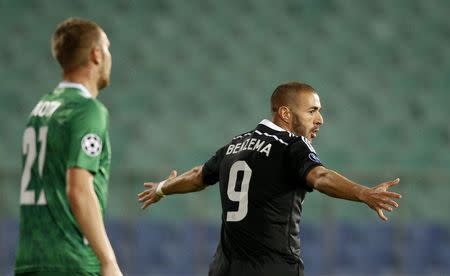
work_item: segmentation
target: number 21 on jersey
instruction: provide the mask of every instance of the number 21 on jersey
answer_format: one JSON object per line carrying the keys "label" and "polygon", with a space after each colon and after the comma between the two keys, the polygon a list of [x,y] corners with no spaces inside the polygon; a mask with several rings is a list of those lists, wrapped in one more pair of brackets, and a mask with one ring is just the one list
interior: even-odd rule
{"label": "number 21 on jersey", "polygon": [[24,132],[22,148],[22,153],[26,156],[24,168],[21,179],[21,183],[20,204],[23,205],[44,205],[47,203],[44,191],[42,188],[40,191],[40,193],[37,201],[36,202],[35,191],[28,189],[29,183],[31,179],[31,171],[35,161],[37,154],[37,142],[40,143],[39,153],[38,160],[38,168],[39,176],[42,177],[43,170],[45,158],[46,147],[48,127],[44,126],[39,128],[38,138],[38,142],[36,136],[36,130],[32,127],[28,127]]}
{"label": "number 21 on jersey", "polygon": [[[226,220],[235,222],[240,221],[246,217],[248,210],[248,194],[250,181],[252,173],[251,169],[245,161],[237,161],[230,167],[229,179],[228,183],[227,192],[228,197],[231,201],[238,202],[238,211],[228,211]],[[240,171],[244,172],[240,191],[236,191],[237,181],[237,176]]]}

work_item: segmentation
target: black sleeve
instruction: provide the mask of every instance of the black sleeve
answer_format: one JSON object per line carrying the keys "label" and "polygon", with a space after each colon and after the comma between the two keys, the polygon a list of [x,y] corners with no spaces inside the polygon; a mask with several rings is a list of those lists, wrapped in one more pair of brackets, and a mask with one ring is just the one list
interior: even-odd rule
{"label": "black sleeve", "polygon": [[308,141],[303,141],[306,139],[300,139],[294,143],[290,146],[289,153],[290,161],[295,172],[295,176],[304,187],[308,191],[312,191],[312,188],[306,184],[306,177],[310,170],[317,166],[322,166],[322,164],[314,149]]}
{"label": "black sleeve", "polygon": [[204,165],[202,171],[203,178],[203,182],[208,185],[212,185],[218,182],[219,180],[220,165],[223,158],[223,149],[225,148],[220,148]]}

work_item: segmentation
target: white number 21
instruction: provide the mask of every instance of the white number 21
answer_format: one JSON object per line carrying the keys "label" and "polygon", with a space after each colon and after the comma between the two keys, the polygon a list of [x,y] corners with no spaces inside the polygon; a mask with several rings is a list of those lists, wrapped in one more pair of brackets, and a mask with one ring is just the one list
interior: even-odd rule
{"label": "white number 21", "polygon": [[[44,190],[41,190],[37,203],[35,200],[35,190],[27,190],[29,183],[31,179],[31,170],[36,159],[37,149],[36,132],[33,127],[29,127],[25,130],[23,138],[22,151],[26,156],[26,158],[23,173],[21,179],[21,184],[20,205],[31,205],[35,204],[40,205],[44,205],[47,203],[45,195]],[[39,141],[41,145],[39,150],[38,167],[39,176],[42,177],[43,170],[45,158],[46,147],[48,127],[44,126],[39,129]]]}
{"label": "white number 21", "polygon": [[[227,212],[227,221],[234,221],[234,222],[242,220],[247,215],[248,209],[248,194],[250,179],[252,174],[252,170],[245,161],[236,161],[231,167],[230,169],[228,185],[227,194],[230,200],[234,201],[239,203],[237,211],[231,211]],[[243,177],[241,187],[241,191],[237,191],[235,190],[237,183],[237,176],[239,171],[243,171]]]}

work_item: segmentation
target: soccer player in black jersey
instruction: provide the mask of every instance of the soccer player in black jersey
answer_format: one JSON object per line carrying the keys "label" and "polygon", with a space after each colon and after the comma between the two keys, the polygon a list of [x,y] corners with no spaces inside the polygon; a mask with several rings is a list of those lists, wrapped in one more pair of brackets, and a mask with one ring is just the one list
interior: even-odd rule
{"label": "soccer player in black jersey", "polygon": [[399,183],[399,179],[382,183],[372,188],[358,184],[327,168],[322,164],[311,142],[317,135],[323,120],[319,96],[311,86],[303,83],[292,82],[278,86],[271,96],[272,120],[263,120],[252,130],[237,136],[219,150],[203,165],[198,166],[177,177],[175,170],[165,181],[144,183],[146,190],[138,195],[138,200],[143,203],[143,209],[156,202],[166,195],[198,191],[219,181],[222,207],[222,224],[220,241],[209,271],[209,275],[278,276],[303,275],[303,264],[300,258],[299,225],[302,209],[302,203],[307,192],[316,190],[333,197],[362,202],[377,212],[381,220],[388,220],[382,211],[391,211],[399,205],[393,199],[402,197],[397,193],[387,191],[388,188]]}

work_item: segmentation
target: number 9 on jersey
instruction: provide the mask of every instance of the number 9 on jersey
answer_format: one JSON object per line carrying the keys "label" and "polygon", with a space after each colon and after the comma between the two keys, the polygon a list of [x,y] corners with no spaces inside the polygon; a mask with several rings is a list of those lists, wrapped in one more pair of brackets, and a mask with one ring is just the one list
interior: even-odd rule
{"label": "number 9 on jersey", "polygon": [[[227,192],[228,197],[231,201],[238,202],[238,211],[228,211],[226,220],[235,222],[240,221],[246,217],[248,210],[248,193],[251,175],[252,175],[252,170],[245,161],[236,161],[230,168],[229,178]],[[237,181],[237,176],[240,171],[244,172],[240,191],[236,191]]]}

